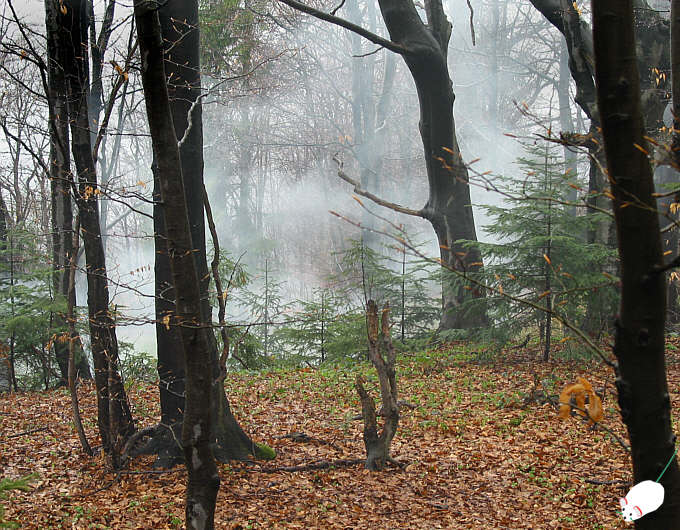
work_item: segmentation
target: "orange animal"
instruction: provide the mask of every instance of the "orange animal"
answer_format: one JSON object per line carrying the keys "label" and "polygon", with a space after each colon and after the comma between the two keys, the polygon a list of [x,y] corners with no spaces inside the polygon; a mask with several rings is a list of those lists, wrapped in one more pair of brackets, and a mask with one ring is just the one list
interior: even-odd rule
{"label": "orange animal", "polygon": [[[591,384],[586,379],[579,377],[576,384],[566,385],[560,396],[560,404],[559,417],[563,419],[568,419],[571,408],[575,408],[577,414],[589,419],[589,425],[599,422],[603,416],[602,402],[598,395],[594,391]],[[571,404],[572,398],[575,403],[575,407]]]}

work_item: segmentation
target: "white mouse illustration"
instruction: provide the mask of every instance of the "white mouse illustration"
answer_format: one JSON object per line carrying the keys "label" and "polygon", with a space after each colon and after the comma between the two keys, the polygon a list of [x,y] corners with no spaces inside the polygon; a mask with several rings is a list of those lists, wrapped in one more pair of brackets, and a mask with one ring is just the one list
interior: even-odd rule
{"label": "white mouse illustration", "polygon": [[634,521],[649,513],[658,509],[664,501],[664,489],[662,485],[657,482],[646,480],[635,485],[624,498],[619,499],[623,519],[628,522]]}

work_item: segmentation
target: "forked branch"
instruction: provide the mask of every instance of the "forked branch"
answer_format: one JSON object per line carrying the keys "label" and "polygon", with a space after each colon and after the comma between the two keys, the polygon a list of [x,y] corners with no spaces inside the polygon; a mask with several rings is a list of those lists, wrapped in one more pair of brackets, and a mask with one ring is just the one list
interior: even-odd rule
{"label": "forked branch", "polygon": [[[361,401],[364,424],[364,443],[367,451],[366,468],[372,470],[382,470],[387,462],[392,462],[389,452],[390,444],[396,433],[399,419],[399,410],[397,402],[397,394],[395,368],[396,354],[391,341],[389,321],[389,304],[385,304],[380,322],[376,302],[370,299],[367,303],[366,317],[369,348],[369,357],[377,372],[381,391],[382,408],[384,419],[382,431],[378,435],[377,417],[374,399],[369,395],[364,386],[365,380],[358,375],[354,383]],[[380,353],[379,329],[382,333],[382,341],[385,357]]]}

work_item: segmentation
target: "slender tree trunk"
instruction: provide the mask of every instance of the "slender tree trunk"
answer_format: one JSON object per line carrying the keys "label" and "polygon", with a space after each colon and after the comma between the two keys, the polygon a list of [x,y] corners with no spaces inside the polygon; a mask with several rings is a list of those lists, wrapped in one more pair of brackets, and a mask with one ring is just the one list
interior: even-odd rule
{"label": "slender tree trunk", "polygon": [[[9,266],[8,251],[9,247],[8,228],[8,213],[6,205],[2,196],[2,192],[0,190],[0,265],[2,263],[3,273],[0,277],[0,281],[5,282],[6,280],[4,269]],[[0,392],[11,391],[11,366],[10,362],[9,349],[4,344],[0,346]]]}
{"label": "slender tree trunk", "polygon": [[[668,254],[672,257],[677,256],[679,250],[678,227],[670,225],[673,219],[676,223],[679,218],[679,212],[672,205],[677,202],[678,197],[670,194],[657,200],[660,226],[670,228],[662,234],[662,242],[664,255]],[[666,323],[669,328],[675,327],[680,321],[680,314],[678,306],[678,285],[677,272],[672,271],[666,274],[667,280],[667,308]],[[661,192],[665,192],[679,180],[680,173],[675,167],[665,165],[656,167],[655,178]]]}
{"label": "slender tree trunk", "polygon": [[[665,287],[664,274],[659,272],[663,260],[652,173],[648,157],[637,147],[646,145],[640,98],[640,80],[636,55],[632,0],[599,0],[592,3],[598,100],[609,174],[614,201],[614,208],[621,265],[621,304],[616,326],[614,352],[618,360],[616,385],[622,418],[627,427],[631,443],[634,483],[657,479],[674,452],[675,436],[673,432],[664,353]],[[665,489],[665,500],[660,508],[635,522],[638,529],[668,529],[680,527],[680,470],[674,457],[660,481]]]}
{"label": "slender tree trunk", "polygon": [[[14,295],[15,277],[15,252],[13,238],[11,231],[8,238],[9,254],[10,292],[11,317],[15,318],[15,299]],[[16,377],[15,362],[15,349],[16,339],[14,329],[10,335],[9,346],[9,351],[8,362],[10,382],[10,391],[13,385],[14,392],[18,392],[18,386]]]}
{"label": "slender tree trunk", "polygon": [[[77,376],[75,358],[77,338],[76,340],[74,305],[73,304],[74,298],[69,296],[66,317],[68,324],[69,331],[68,350],[69,355],[68,360],[68,385],[71,397],[72,413],[73,420],[83,451],[91,457],[93,453],[86,436],[81,418],[78,399],[76,380]],[[68,271],[69,288],[69,295],[75,290],[76,256],[72,254],[70,260]],[[79,235],[80,225],[79,220],[76,220],[75,232],[72,245],[75,250],[79,247]]]}
{"label": "slender tree trunk", "polygon": [[[349,33],[351,51],[351,100],[353,136],[352,141],[356,155],[362,188],[371,192],[378,194],[379,177],[374,170],[374,157],[371,152],[376,125],[376,114],[373,102],[373,87],[376,58],[375,54],[365,55],[362,38],[354,33]],[[376,252],[380,252],[378,236],[370,230],[376,227],[377,218],[368,211],[364,211],[362,215],[362,242],[368,248]],[[358,0],[349,0],[347,7],[349,20],[357,24],[362,24],[364,16]],[[373,2],[368,2],[365,14],[367,16],[366,25],[371,31],[375,25],[375,10]],[[383,293],[373,294],[381,299]]]}
{"label": "slender tree trunk", "polygon": [[[560,69],[558,90],[560,126],[563,132],[574,132],[574,125],[571,112],[570,83],[571,78],[568,63],[569,57],[567,48],[563,46],[560,51]],[[577,168],[577,158],[575,149],[566,145],[563,148],[565,167],[565,173],[569,179],[576,179],[578,175]],[[577,199],[577,190],[570,187],[568,198],[569,201],[575,203]],[[577,216],[576,206],[569,206],[570,215]]]}
{"label": "slender tree trunk", "polygon": [[104,57],[112,31],[112,27],[115,11],[116,0],[107,0],[107,5],[104,14],[99,35],[97,36],[94,12],[94,1],[88,0],[88,22],[90,38],[90,48],[92,68],[92,77],[91,88],[88,101],[88,108],[91,121],[91,139],[93,146],[99,128],[101,113],[104,107],[103,75]]}
{"label": "slender tree trunk", "polygon": [[184,354],[186,381],[186,402],[182,432],[182,441],[188,474],[186,497],[186,528],[205,529],[214,528],[214,510],[220,481],[211,447],[213,432],[211,408],[214,383],[208,330],[204,325],[198,269],[194,255],[182,169],[166,82],[160,24],[157,11],[141,0],[135,0],[135,10],[141,54],[144,58],[142,75],[148,119],[156,159],[167,238],[166,242],[175,292],[179,294],[176,300],[176,312],[170,320],[180,337]]}
{"label": "slender tree trunk", "polygon": [[88,81],[89,77],[86,2],[82,0],[64,0],[62,10],[55,0],[49,0],[48,19],[51,13],[56,13],[55,24],[48,20],[48,32],[56,30],[67,87],[67,101],[72,143],[72,152],[78,178],[76,201],[78,205],[81,222],[86,261],[88,292],[88,311],[92,351],[95,368],[95,384],[97,389],[98,423],[104,449],[111,457],[114,468],[119,465],[119,456],[126,439],[133,433],[135,429],[126,394],[118,370],[118,346],[114,323],[110,313],[106,266],[99,221],[97,177],[92,153],[88,109]]}
{"label": "slender tree trunk", "polygon": [[[251,193],[252,154],[252,147],[249,143],[248,138],[248,131],[252,118],[247,101],[243,101],[239,106],[239,123],[237,129],[239,147],[238,162],[237,167],[239,182],[238,201],[238,209],[236,217],[237,238],[239,254],[248,250],[248,246],[253,240],[254,234],[250,203]],[[246,65],[242,69],[246,71]]]}
{"label": "slender tree trunk", "polygon": [[[49,31],[47,35],[48,63],[48,84],[50,148],[50,182],[52,241],[53,291],[55,297],[63,297],[66,303],[76,306],[76,292],[68,290],[68,265],[73,252],[73,219],[71,193],[71,183],[66,82],[59,53],[56,31]],[[61,376],[60,384],[66,384],[68,377],[69,341],[54,341],[54,349]],[[78,375],[83,378],[91,378],[87,359],[78,341],[75,352]],[[67,328],[67,323],[63,314],[56,312],[53,316],[53,326]],[[54,4],[48,1],[46,5],[47,13],[47,23],[53,24],[56,19]]]}
{"label": "slender tree trunk", "polygon": [[502,37],[499,33],[500,25],[500,0],[492,0],[491,5],[491,15],[492,19],[490,35],[491,39],[489,55],[489,72],[490,76],[489,80],[488,109],[488,122],[491,128],[496,131],[498,127],[498,97],[499,91],[498,87],[499,73],[499,63],[498,58],[503,52],[501,47]]}
{"label": "slender tree trunk", "polygon": [[[552,324],[553,296],[551,292],[552,286],[552,266],[551,262],[552,254],[552,202],[548,201],[547,207],[548,209],[546,221],[547,238],[547,243],[545,248],[544,263],[545,278],[544,291],[548,293],[546,297],[545,330],[543,357],[543,361],[546,362],[550,359],[550,354],[552,335]],[[552,189],[549,183],[550,179],[548,164],[548,153],[546,149],[544,173],[545,183],[545,192],[547,196],[552,196]]]}

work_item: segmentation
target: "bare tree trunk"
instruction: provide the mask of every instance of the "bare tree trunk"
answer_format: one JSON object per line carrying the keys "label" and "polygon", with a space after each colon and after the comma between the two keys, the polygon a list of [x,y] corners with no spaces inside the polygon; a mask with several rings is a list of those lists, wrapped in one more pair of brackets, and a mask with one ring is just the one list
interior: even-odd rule
{"label": "bare tree trunk", "polygon": [[[616,326],[614,352],[618,360],[616,385],[622,418],[627,427],[631,443],[634,483],[657,479],[674,452],[675,438],[672,427],[664,354],[665,288],[662,251],[651,167],[647,156],[637,147],[646,145],[640,93],[640,79],[636,57],[632,0],[599,0],[592,3],[598,101],[614,204],[621,268],[621,304]],[[680,528],[680,470],[674,457],[670,466],[659,479],[665,490],[665,501],[660,508],[636,521],[636,529]]]}
{"label": "bare tree trunk", "polygon": [[91,121],[91,141],[93,146],[99,129],[101,113],[104,107],[103,94],[103,83],[102,78],[105,52],[108,47],[108,43],[112,32],[112,27],[115,11],[116,0],[108,0],[99,35],[97,36],[94,12],[94,1],[88,0],[88,16],[90,40],[90,50],[92,66],[91,84],[91,88],[88,101],[88,108]]}
{"label": "bare tree trunk", "polygon": [[[175,136],[181,138],[180,153],[184,188],[194,254],[200,283],[201,322],[212,323],[212,311],[208,294],[210,277],[207,264],[204,213],[202,110],[199,99],[201,92],[199,60],[198,4],[194,1],[172,0],[158,10],[165,53],[165,73]],[[182,351],[177,329],[164,326],[165,319],[175,314],[175,290],[172,283],[170,258],[167,252],[167,233],[164,206],[160,206],[161,176],[157,171],[160,162],[155,158],[154,196],[156,200],[154,207],[156,313],[156,327],[161,415],[161,421],[150,441],[140,452],[150,452],[158,454],[156,466],[171,467],[182,461],[182,449],[176,445],[185,407],[185,376]],[[258,448],[241,428],[232,414],[222,384],[212,386],[213,394],[212,417],[215,443],[213,450],[218,460],[243,459],[259,454]],[[214,334],[210,331],[206,334],[210,349],[210,364],[215,381],[220,377],[219,354]]]}
{"label": "bare tree trunk", "polygon": [[[0,190],[0,263],[3,267],[9,266],[7,252],[9,247],[8,232],[8,211]],[[11,392],[11,366],[9,354],[9,348],[3,344],[0,347],[0,392]],[[0,279],[4,282],[6,279],[4,271]]]}
{"label": "bare tree trunk", "polygon": [[109,310],[109,298],[105,257],[102,243],[99,219],[97,177],[92,153],[88,107],[88,81],[89,77],[86,5],[85,0],[63,0],[64,11],[60,11],[54,0],[50,0],[52,12],[57,14],[53,24],[49,19],[48,31],[57,31],[61,62],[66,76],[68,113],[71,127],[72,151],[78,177],[76,201],[78,205],[83,234],[88,284],[88,311],[92,351],[95,368],[95,384],[97,389],[98,423],[104,449],[111,457],[114,468],[118,467],[120,454],[126,440],[135,429],[126,394],[118,370],[118,346],[114,323]]}
{"label": "bare tree trunk", "polygon": [[[475,274],[482,270],[482,258],[479,249],[465,247],[459,240],[477,241],[470,196],[468,169],[462,159],[456,136],[453,111],[454,95],[447,62],[448,45],[451,33],[451,25],[444,13],[441,0],[432,0],[425,3],[427,25],[423,21],[412,0],[379,0],[380,11],[391,38],[387,40],[357,25],[293,0],[279,0],[294,8],[346,28],[403,56],[416,84],[420,107],[420,131],[424,150],[429,189],[429,197],[425,206],[417,212],[403,208],[391,208],[400,212],[423,217],[431,223],[437,236],[442,264],[442,312],[439,330],[479,327],[488,324],[484,291],[476,288],[469,290],[459,275],[445,274],[451,269],[464,274]],[[387,207],[387,202],[373,199],[377,203]],[[476,301],[475,307],[467,304]]]}
{"label": "bare tree trunk", "polygon": [[[560,52],[560,69],[558,90],[560,126],[563,132],[574,132],[574,125],[571,112],[570,83],[570,75],[568,63],[569,57],[567,48],[563,46]],[[577,168],[577,157],[575,149],[564,144],[563,149],[565,168],[565,172],[569,179],[576,179],[578,175]],[[570,187],[568,198],[569,201],[575,203],[577,199],[577,190]],[[573,217],[577,215],[576,206],[569,206],[569,211]]]}
{"label": "bare tree trunk", "polygon": [[182,433],[182,442],[188,474],[186,497],[186,528],[207,529],[214,528],[214,510],[220,481],[211,447],[213,432],[211,408],[214,383],[208,330],[204,325],[198,269],[194,255],[182,169],[167,89],[160,24],[157,11],[142,0],[135,0],[135,10],[141,54],[144,58],[142,75],[149,126],[156,160],[167,236],[166,241],[176,299],[176,312],[169,321],[179,334],[184,354],[186,381],[186,400]]}
{"label": "bare tree trunk", "polygon": [[[453,110],[454,96],[448,70],[447,55],[451,26],[444,13],[440,0],[426,1],[427,27],[422,21],[411,0],[380,0],[380,9],[393,42],[407,46],[410,50],[402,55],[416,84],[420,106],[420,129],[424,150],[429,186],[429,198],[422,215],[431,222],[437,235],[442,262],[457,271],[474,274],[482,269],[482,258],[478,248],[466,249],[458,240],[477,240],[471,204],[468,171],[462,159],[456,136]],[[462,281],[452,282],[450,274],[445,274],[442,289],[442,315],[439,329],[469,328],[486,324],[486,305],[483,301],[485,293],[477,289],[467,291]],[[463,311],[462,306],[471,296],[481,301],[476,309]]]}
{"label": "bare tree trunk", "polygon": [[[545,326],[543,361],[546,362],[550,359],[550,353],[552,337],[552,326],[553,296],[551,291],[552,279],[552,266],[551,262],[552,254],[552,202],[549,200],[547,205],[548,209],[546,219],[547,238],[547,243],[544,249],[544,265],[545,277],[544,292],[548,293],[546,297]],[[544,172],[545,184],[544,191],[547,196],[552,196],[552,189],[548,189],[550,178],[548,163],[548,152],[546,147]]]}
{"label": "bare tree trunk", "polygon": [[[75,346],[77,341],[75,327],[74,305],[73,303],[74,299],[70,295],[75,288],[76,255],[72,254],[70,260],[68,272],[69,292],[68,305],[66,315],[69,331],[68,349],[69,353],[68,362],[68,385],[71,397],[72,413],[73,419],[83,451],[90,456],[93,454],[85,433],[82,422],[79,407],[76,380]],[[79,219],[76,220],[72,246],[77,250],[79,246],[79,236],[80,224]]]}
{"label": "bare tree trunk", "polygon": [[[680,167],[680,0],[671,0],[671,67],[673,130],[671,149],[674,174],[677,178]],[[680,297],[679,281],[670,277],[668,291],[668,322],[673,325],[680,324],[680,310],[678,298]],[[664,250],[671,250],[673,256],[680,252],[679,243],[678,227],[674,227],[668,235],[668,244]],[[673,219],[678,219],[678,212],[670,212]],[[677,196],[672,199],[678,203]]]}
{"label": "bare tree trunk", "polygon": [[[48,82],[50,153],[50,179],[53,285],[54,297],[63,297],[67,304],[76,305],[76,292],[68,290],[68,265],[73,253],[73,218],[71,194],[71,182],[66,81],[59,52],[59,43],[55,27],[53,31],[48,31],[47,36],[48,62]],[[55,341],[54,349],[61,376],[61,384],[66,384],[68,377],[69,341]],[[78,375],[83,378],[91,378],[88,361],[78,340],[75,353]],[[54,2],[46,1],[46,23],[52,25],[57,21]],[[63,314],[55,313],[52,320],[56,327],[67,327],[67,322]]]}

